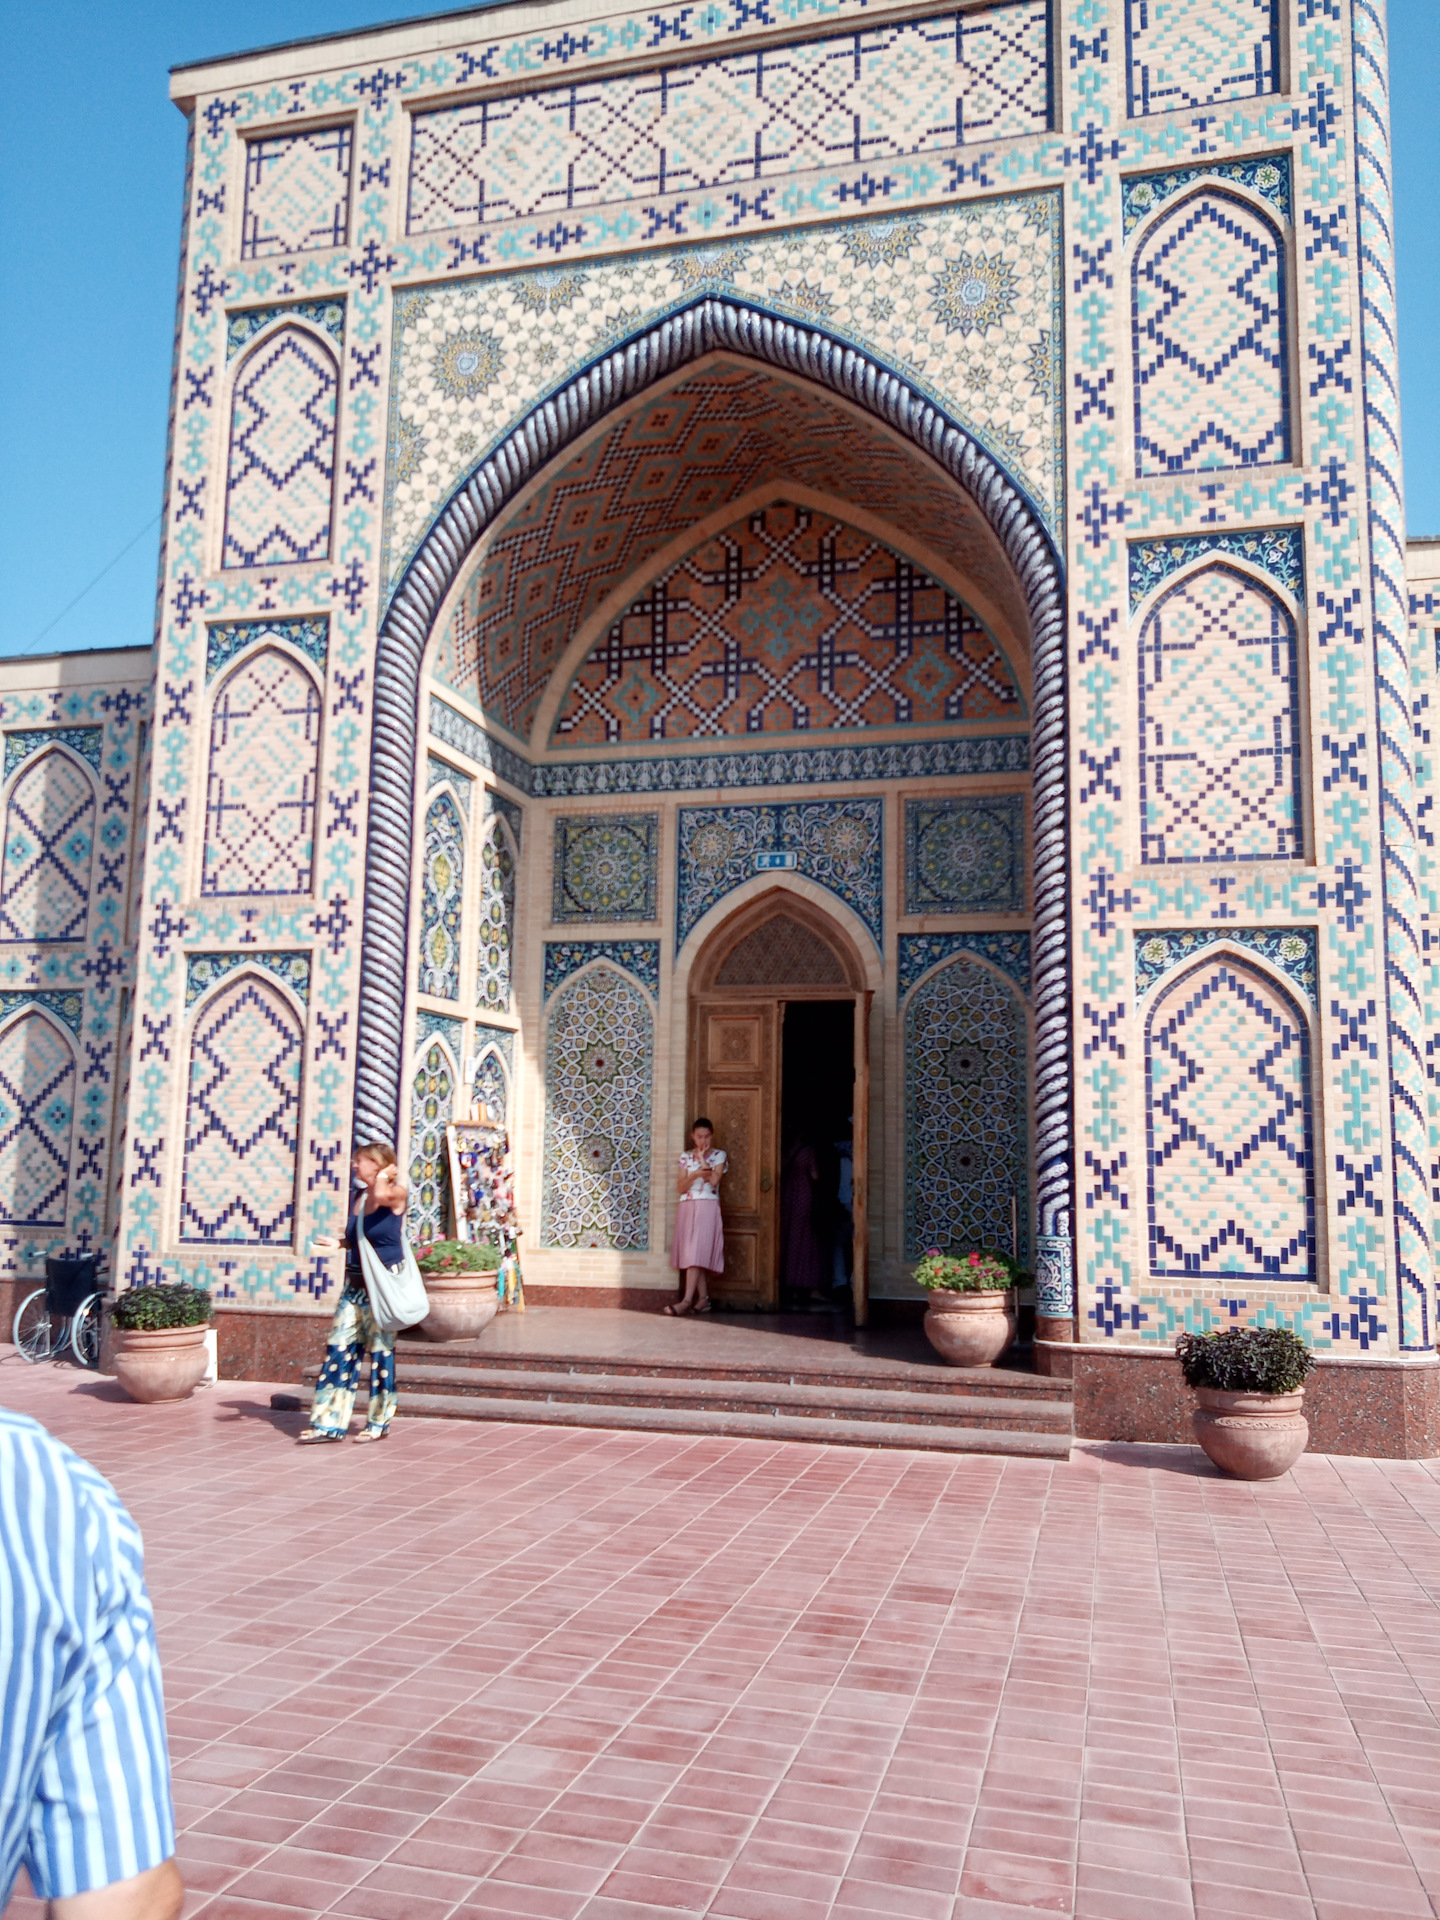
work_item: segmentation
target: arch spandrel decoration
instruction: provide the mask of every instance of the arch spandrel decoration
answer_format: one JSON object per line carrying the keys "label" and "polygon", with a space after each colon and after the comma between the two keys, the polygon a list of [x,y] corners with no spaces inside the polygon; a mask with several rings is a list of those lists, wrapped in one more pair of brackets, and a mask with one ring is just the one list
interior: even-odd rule
{"label": "arch spandrel decoration", "polygon": [[1315,1178],[1308,1022],[1288,992],[1268,973],[1222,951],[1182,971],[1158,991],[1145,1025],[1148,1198],[1151,1273],[1157,1277],[1310,1281],[1313,1277],[1315,1238]]}
{"label": "arch spandrel decoration", "polygon": [[394,1128],[400,1110],[409,899],[403,877],[410,863],[422,664],[440,608],[476,542],[526,483],[591,427],[688,363],[719,353],[747,359],[838,395],[857,415],[869,414],[920,451],[982,514],[1008,561],[1026,603],[1032,653],[1035,922],[1033,944],[1036,1045],[1036,1126],[1041,1278],[1068,1279],[1071,1194],[1071,1050],[1067,923],[1067,833],[1064,610],[1061,568],[1039,513],[989,453],[923,394],[855,347],[720,294],[708,294],[607,354],[530,412],[456,493],[434,523],[389,604],[377,651],[356,1093],[357,1125],[383,1135]]}

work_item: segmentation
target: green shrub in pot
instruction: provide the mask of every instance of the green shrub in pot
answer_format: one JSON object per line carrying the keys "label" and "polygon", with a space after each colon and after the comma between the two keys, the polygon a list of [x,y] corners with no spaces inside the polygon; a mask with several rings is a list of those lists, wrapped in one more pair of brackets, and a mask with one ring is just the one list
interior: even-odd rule
{"label": "green shrub in pot", "polygon": [[1303,1412],[1304,1384],[1316,1361],[1305,1342],[1284,1327],[1231,1327],[1211,1333],[1180,1335],[1175,1348],[1187,1384],[1196,1392],[1191,1424],[1200,1445],[1214,1463],[1224,1471],[1246,1480],[1273,1479],[1287,1472],[1308,1444],[1309,1428]]}
{"label": "green shrub in pot", "polygon": [[1002,1292],[1024,1283],[1025,1276],[1014,1261],[1002,1253],[992,1250],[973,1251],[959,1255],[946,1255],[936,1248],[927,1250],[914,1269],[913,1277],[917,1284],[929,1291],[962,1292]]}
{"label": "green shrub in pot", "polygon": [[417,1263],[422,1275],[468,1273],[494,1274],[501,1266],[501,1251],[491,1242],[464,1242],[456,1240],[440,1240],[416,1249]]}
{"label": "green shrub in pot", "polygon": [[204,1325],[212,1319],[212,1294],[208,1291],[183,1284],[163,1285],[132,1287],[119,1295],[112,1312],[112,1322],[117,1329],[126,1332],[149,1332]]}

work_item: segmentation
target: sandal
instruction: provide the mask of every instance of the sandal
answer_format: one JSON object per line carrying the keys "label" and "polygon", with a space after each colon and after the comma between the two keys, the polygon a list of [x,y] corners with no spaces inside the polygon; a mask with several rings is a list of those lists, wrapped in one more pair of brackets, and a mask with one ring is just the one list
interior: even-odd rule
{"label": "sandal", "polygon": [[388,1427],[373,1427],[367,1424],[355,1437],[356,1442],[377,1441],[385,1439],[388,1435]]}
{"label": "sandal", "polygon": [[672,1302],[664,1304],[662,1311],[667,1317],[681,1317],[690,1310],[681,1302]]}
{"label": "sandal", "polygon": [[693,1311],[697,1314],[709,1314],[712,1309],[712,1303],[708,1298],[694,1306]]}
{"label": "sandal", "polygon": [[309,1428],[297,1438],[297,1444],[310,1445],[341,1441],[346,1437],[345,1430]]}

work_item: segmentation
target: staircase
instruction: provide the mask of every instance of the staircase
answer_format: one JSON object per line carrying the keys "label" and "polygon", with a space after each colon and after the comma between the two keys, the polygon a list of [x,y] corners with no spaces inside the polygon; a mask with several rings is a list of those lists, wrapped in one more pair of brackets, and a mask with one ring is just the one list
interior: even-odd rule
{"label": "staircase", "polygon": [[1072,1383],[1015,1370],[963,1369],[857,1361],[827,1367],[822,1349],[810,1365],[706,1364],[675,1359],[598,1357],[592,1354],[496,1351],[482,1340],[441,1346],[404,1336],[397,1345],[397,1377],[404,1415],[716,1436],[1066,1459],[1073,1435]]}

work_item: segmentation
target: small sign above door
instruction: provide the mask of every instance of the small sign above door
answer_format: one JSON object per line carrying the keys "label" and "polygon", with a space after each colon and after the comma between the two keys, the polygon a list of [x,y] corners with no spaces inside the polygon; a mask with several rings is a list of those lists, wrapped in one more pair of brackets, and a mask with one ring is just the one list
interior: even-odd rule
{"label": "small sign above door", "polygon": [[757,871],[786,870],[795,870],[798,864],[798,852],[794,850],[786,851],[761,851],[754,854],[754,866]]}

